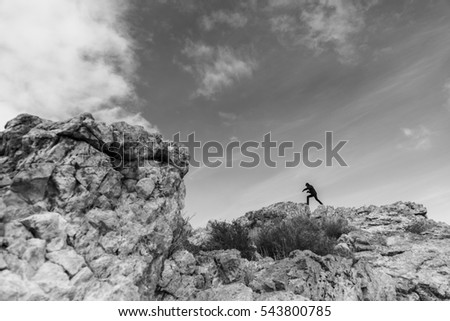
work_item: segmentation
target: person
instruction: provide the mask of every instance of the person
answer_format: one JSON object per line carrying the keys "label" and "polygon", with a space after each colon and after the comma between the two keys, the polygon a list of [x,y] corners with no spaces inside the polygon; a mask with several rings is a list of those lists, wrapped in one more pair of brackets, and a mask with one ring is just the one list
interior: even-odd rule
{"label": "person", "polygon": [[306,191],[310,194],[307,197],[307,205],[309,205],[309,199],[312,197],[314,197],[318,203],[320,203],[322,205],[324,204],[318,199],[316,190],[315,190],[313,186],[308,183],[307,183],[305,184],[306,188],[303,189],[302,192]]}

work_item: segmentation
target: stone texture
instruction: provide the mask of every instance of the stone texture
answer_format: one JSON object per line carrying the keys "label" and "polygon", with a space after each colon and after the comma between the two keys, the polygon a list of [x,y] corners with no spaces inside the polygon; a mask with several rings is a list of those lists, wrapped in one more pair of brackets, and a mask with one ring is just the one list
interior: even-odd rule
{"label": "stone texture", "polygon": [[200,292],[195,299],[201,301],[253,301],[253,294],[251,289],[240,283],[232,283],[234,284],[223,285]]}
{"label": "stone texture", "polygon": [[[30,115],[22,114],[8,122],[0,136],[0,281],[0,298],[7,300],[144,300],[153,299],[163,264],[172,241],[172,235],[179,221],[184,204],[185,189],[183,179],[188,170],[189,155],[176,144],[164,141],[159,133],[149,133],[139,126],[131,126],[122,122],[109,125],[96,121],[89,113],[65,121],[53,122]],[[181,270],[188,271],[193,268],[191,263]]]}
{"label": "stone texture", "polygon": [[69,249],[64,249],[59,251],[55,251],[47,254],[47,259],[50,261],[63,267],[63,268],[71,277],[78,273],[85,264],[84,258],[76,253],[73,249],[67,248]]}

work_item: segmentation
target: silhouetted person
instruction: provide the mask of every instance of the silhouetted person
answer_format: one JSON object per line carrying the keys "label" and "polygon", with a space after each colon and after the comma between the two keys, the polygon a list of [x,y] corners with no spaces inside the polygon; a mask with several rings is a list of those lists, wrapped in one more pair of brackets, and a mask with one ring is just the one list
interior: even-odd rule
{"label": "silhouetted person", "polygon": [[312,197],[314,197],[316,201],[322,205],[324,204],[317,198],[317,193],[313,186],[308,183],[307,183],[305,184],[306,188],[302,190],[302,192],[306,191],[310,194],[307,197],[307,205],[309,205],[309,199]]}

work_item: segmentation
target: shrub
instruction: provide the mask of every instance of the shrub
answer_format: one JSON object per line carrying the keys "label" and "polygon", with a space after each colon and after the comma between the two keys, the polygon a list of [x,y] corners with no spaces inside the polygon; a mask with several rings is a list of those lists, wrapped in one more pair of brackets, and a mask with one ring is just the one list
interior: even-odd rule
{"label": "shrub", "polygon": [[426,231],[429,227],[429,226],[425,220],[419,220],[421,221],[417,221],[410,224],[405,228],[405,231],[416,234],[421,234],[421,233]]}
{"label": "shrub", "polygon": [[168,253],[168,257],[171,257],[176,251],[185,249],[190,250],[187,248],[189,244],[187,240],[191,234],[192,228],[189,222],[192,217],[181,216],[177,219],[175,228],[173,231],[172,238],[172,242],[169,248]]}
{"label": "shrub", "polygon": [[250,239],[248,229],[240,225],[238,222],[234,221],[231,223],[215,221],[211,223],[211,237],[209,241],[205,246],[207,250],[217,250],[236,249],[240,251],[242,257],[246,258],[250,260],[254,258],[255,249]]}
{"label": "shrub", "polygon": [[327,235],[321,227],[319,223],[307,217],[299,216],[285,221],[278,225],[270,227],[263,228],[257,240],[257,250],[264,256],[269,256],[275,259],[282,259],[289,256],[289,253],[295,250],[310,250],[319,255],[324,255],[332,253],[335,244],[335,240]]}
{"label": "shrub", "polygon": [[321,227],[324,231],[327,236],[334,239],[338,239],[342,234],[346,234],[350,232],[353,228],[349,226],[348,222],[346,219],[338,217],[339,218],[325,218],[321,223]]}

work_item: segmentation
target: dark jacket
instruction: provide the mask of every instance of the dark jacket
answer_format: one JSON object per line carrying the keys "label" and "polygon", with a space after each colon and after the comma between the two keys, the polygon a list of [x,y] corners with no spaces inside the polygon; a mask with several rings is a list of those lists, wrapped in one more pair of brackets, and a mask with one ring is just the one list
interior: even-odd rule
{"label": "dark jacket", "polygon": [[317,195],[317,193],[313,186],[311,185],[309,185],[305,188],[304,188],[302,192],[306,190],[307,190],[309,194],[313,195]]}

